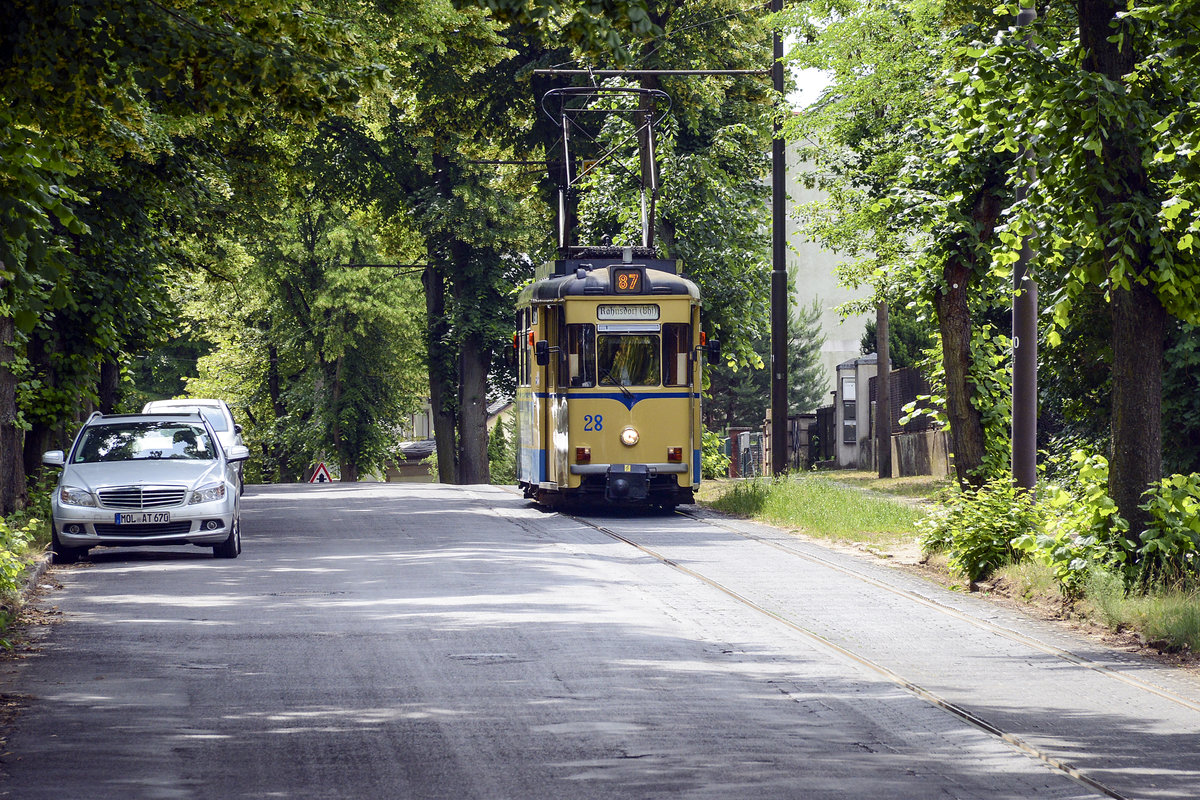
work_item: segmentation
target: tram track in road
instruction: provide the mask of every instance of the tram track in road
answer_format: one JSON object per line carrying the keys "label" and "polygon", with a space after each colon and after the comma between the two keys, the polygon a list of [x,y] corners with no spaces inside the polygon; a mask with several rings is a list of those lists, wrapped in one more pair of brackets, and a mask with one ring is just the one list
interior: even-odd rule
{"label": "tram track in road", "polygon": [[1148,682],[1096,662],[1017,631],[964,612],[928,597],[899,587],[833,561],[774,540],[743,531],[710,519],[686,512],[677,512],[688,518],[727,531],[750,541],[765,545],[864,582],[870,585],[967,623],[979,629],[1031,648],[1079,667],[1090,670],[1193,711],[1200,712],[1200,704]]}
{"label": "tram track in road", "polygon": [[[720,592],[740,604],[784,626],[822,648],[873,672],[914,696],[948,713],[971,726],[1002,741],[1019,752],[1088,788],[1114,800],[1127,800],[1127,796],[1091,777],[1069,763],[988,721],[959,704],[945,698],[896,672],[883,664],[832,641],[827,637],[761,604],[714,579],[686,566],[614,529],[571,513],[570,518],[609,537],[632,547],[649,557]],[[774,548],[861,581],[1018,643],[1063,660],[1075,666],[1088,669],[1199,712],[1200,705],[1158,687],[1004,627],[976,618],[943,604],[810,553],[685,512],[676,512],[690,519],[727,531],[745,539]]]}

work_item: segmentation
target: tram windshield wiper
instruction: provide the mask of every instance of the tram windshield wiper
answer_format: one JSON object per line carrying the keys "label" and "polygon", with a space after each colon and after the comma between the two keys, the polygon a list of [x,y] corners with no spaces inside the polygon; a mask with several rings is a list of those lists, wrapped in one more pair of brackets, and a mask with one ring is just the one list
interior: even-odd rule
{"label": "tram windshield wiper", "polygon": [[611,384],[616,386],[623,394],[626,398],[633,399],[633,394],[625,386],[624,384],[616,380],[609,370],[600,369],[600,379],[602,382],[607,379]]}

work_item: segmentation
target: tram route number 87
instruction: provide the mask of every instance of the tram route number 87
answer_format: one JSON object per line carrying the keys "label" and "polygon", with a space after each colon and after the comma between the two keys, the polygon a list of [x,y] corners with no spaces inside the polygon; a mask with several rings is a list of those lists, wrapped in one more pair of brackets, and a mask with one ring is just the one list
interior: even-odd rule
{"label": "tram route number 87", "polygon": [[584,431],[599,431],[603,430],[603,416],[599,414],[586,414],[584,417],[585,426],[584,427]]}
{"label": "tram route number 87", "polygon": [[638,270],[616,270],[614,277],[614,291],[619,294],[632,293],[641,293],[641,289],[642,273]]}

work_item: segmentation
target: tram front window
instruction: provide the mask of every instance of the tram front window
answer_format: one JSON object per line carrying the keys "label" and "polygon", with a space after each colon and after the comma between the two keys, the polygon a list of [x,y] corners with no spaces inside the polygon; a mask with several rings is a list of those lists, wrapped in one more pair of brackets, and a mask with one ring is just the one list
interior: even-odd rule
{"label": "tram front window", "polygon": [[601,334],[598,338],[598,366],[601,385],[639,386],[660,384],[659,336],[655,335],[635,334],[623,334],[619,335]]}

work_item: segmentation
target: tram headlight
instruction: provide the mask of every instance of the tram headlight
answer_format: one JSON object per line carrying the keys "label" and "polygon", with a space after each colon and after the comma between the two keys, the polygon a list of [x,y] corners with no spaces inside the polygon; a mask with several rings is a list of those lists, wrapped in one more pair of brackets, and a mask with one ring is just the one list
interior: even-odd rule
{"label": "tram headlight", "polygon": [[620,439],[623,445],[633,447],[639,440],[639,435],[636,429],[632,427],[627,427],[620,433]]}

